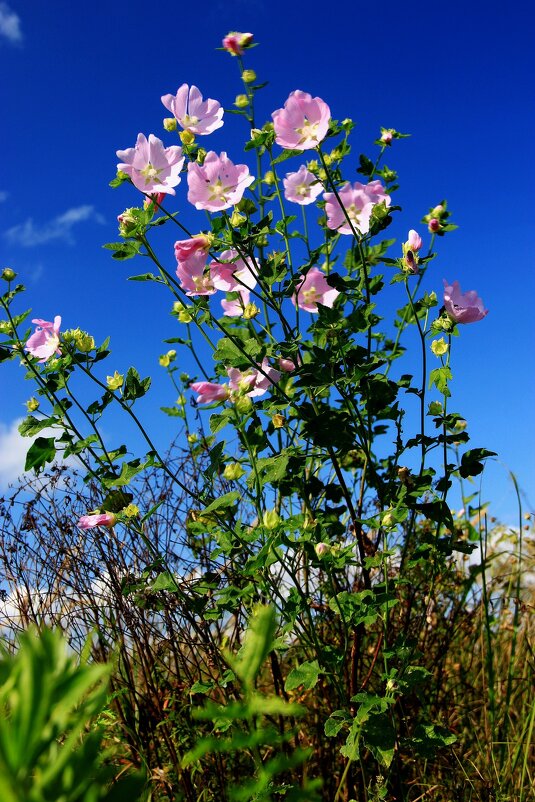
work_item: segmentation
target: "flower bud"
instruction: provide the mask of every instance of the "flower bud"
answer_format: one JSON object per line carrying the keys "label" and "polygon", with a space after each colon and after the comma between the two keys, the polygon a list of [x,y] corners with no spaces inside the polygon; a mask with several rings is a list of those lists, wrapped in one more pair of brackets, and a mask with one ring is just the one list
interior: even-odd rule
{"label": "flower bud", "polygon": [[240,464],[236,462],[237,463],[230,463],[226,465],[223,474],[224,478],[231,481],[233,480],[237,480],[242,477],[245,473],[245,471]]}
{"label": "flower bud", "polygon": [[129,237],[135,230],[138,224],[138,219],[135,213],[139,211],[136,207],[125,210],[122,214],[118,215],[117,220],[119,224],[119,235],[125,238]]}
{"label": "flower bud", "polygon": [[135,518],[139,516],[139,509],[136,504],[130,503],[122,510],[122,514],[127,518]]}
{"label": "flower bud", "polygon": [[188,130],[184,130],[179,133],[179,137],[183,144],[187,146],[193,144],[195,140],[195,136],[192,132]]}
{"label": "flower bud", "polygon": [[263,182],[269,186],[275,184],[275,175],[273,171],[267,171],[263,179]]}
{"label": "flower bud", "polygon": [[273,415],[271,419],[274,429],[279,429],[283,428],[286,422],[286,420],[283,415],[277,413]]}
{"label": "flower bud", "polygon": [[164,367],[168,367],[176,358],[176,350],[172,349],[165,354],[159,357],[159,362],[160,366]]}
{"label": "flower bud", "polygon": [[236,107],[242,109],[242,108],[246,108],[249,104],[249,99],[247,95],[245,94],[238,94],[235,99],[234,104]]}
{"label": "flower bud", "polygon": [[16,274],[14,270],[10,268],[4,268],[2,272],[1,276],[6,282],[10,282],[14,280],[15,279],[17,274]]}
{"label": "flower bud", "polygon": [[247,216],[243,215],[235,208],[230,218],[230,222],[233,227],[237,227],[247,220]]}
{"label": "flower bud", "polygon": [[28,412],[32,412],[36,411],[39,407],[40,403],[36,398],[32,397],[26,403],[26,407],[28,411]]}
{"label": "flower bud", "polygon": [[443,337],[437,340],[433,340],[430,347],[433,354],[438,357],[443,355],[447,353],[449,347]]}
{"label": "flower bud", "polygon": [[200,165],[202,166],[204,163],[205,157],[206,159],[207,151],[203,148],[199,148],[197,152],[196,162]]}
{"label": "flower bud", "polygon": [[172,132],[176,130],[177,130],[177,120],[173,117],[171,118],[164,118],[163,121],[163,125],[164,129],[168,132]]}
{"label": "flower bud", "polygon": [[431,233],[437,233],[441,228],[440,220],[434,217],[430,219],[428,224],[428,228]]}
{"label": "flower bud", "polygon": [[278,514],[275,509],[265,511],[263,518],[263,524],[266,529],[271,530],[275,529],[279,524],[281,520]]}
{"label": "flower bud", "polygon": [[325,542],[321,542],[315,545],[315,552],[318,558],[321,559],[326,555],[331,552],[331,546]]}
{"label": "flower bud", "polygon": [[381,128],[381,134],[380,141],[385,145],[390,145],[392,141],[394,133],[395,133],[394,129],[387,129]]}
{"label": "flower bud", "polygon": [[246,83],[251,83],[255,81],[257,76],[256,75],[255,71],[251,69],[245,69],[242,74],[242,80]]}
{"label": "flower bud", "polygon": [[187,440],[190,445],[194,445],[198,440],[198,435],[194,433],[187,435]]}
{"label": "flower bud", "polygon": [[10,334],[10,336],[13,332],[11,322],[6,320],[7,321],[0,321],[0,333],[6,334]]}
{"label": "flower bud", "polygon": [[259,309],[254,302],[250,302],[245,305],[243,313],[243,317],[246,321],[254,318],[260,313],[260,309]]}
{"label": "flower bud", "polygon": [[253,405],[252,399],[249,396],[245,395],[243,396],[239,396],[234,400],[235,408],[238,412],[242,414],[246,414],[252,409]]}
{"label": "flower bud", "polygon": [[124,380],[124,376],[117,371],[116,370],[112,376],[106,376],[106,383],[109,390],[112,391],[119,389],[123,384]]}
{"label": "flower bud", "polygon": [[385,528],[389,528],[395,525],[396,522],[393,515],[391,511],[386,511],[383,515],[381,519],[381,525]]}

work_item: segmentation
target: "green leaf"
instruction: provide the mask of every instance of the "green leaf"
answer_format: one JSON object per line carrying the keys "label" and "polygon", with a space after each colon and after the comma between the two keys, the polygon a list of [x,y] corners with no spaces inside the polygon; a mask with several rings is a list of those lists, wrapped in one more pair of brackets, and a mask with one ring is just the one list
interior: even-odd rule
{"label": "green leaf", "polygon": [[231,491],[216,499],[207,506],[202,512],[203,515],[228,507],[234,506],[240,497],[240,493],[237,491]]}
{"label": "green leaf", "polygon": [[231,666],[246,688],[251,688],[265,660],[273,647],[273,641],[277,626],[276,615],[273,607],[262,605],[258,605],[253,611],[244,640],[244,644],[233,666]]}
{"label": "green leaf", "polygon": [[285,690],[290,691],[302,685],[304,690],[310,690],[317,684],[320,674],[322,673],[317,660],[310,662],[305,662],[290,671],[285,683]]}
{"label": "green leaf", "polygon": [[444,366],[435,369],[430,372],[429,383],[429,387],[435,385],[439,391],[445,396],[450,397],[450,392],[448,386],[448,382],[453,378],[449,366]]}
{"label": "green leaf", "polygon": [[179,588],[175,577],[170,571],[166,571],[159,574],[153,582],[152,582],[150,587],[152,591],[164,591],[175,592],[179,590]]}
{"label": "green leaf", "polygon": [[128,369],[125,381],[123,395],[124,400],[134,400],[145,395],[149,388],[151,383],[150,377],[141,380],[139,374],[135,368],[132,367]]}
{"label": "green leaf", "polygon": [[341,710],[335,710],[326,721],[324,726],[324,730],[326,737],[335,737],[345,725],[352,722],[352,717],[347,711]]}
{"label": "green leaf", "polygon": [[39,436],[29,449],[26,456],[25,467],[25,472],[34,469],[37,474],[40,469],[44,467],[47,462],[53,462],[56,454],[55,441],[55,437],[44,438]]}
{"label": "green leaf", "polygon": [[447,729],[441,726],[433,724],[421,724],[416,727],[414,735],[410,740],[410,742],[417,754],[425,758],[430,758],[434,757],[438,749],[450,746],[457,741],[457,737]]}
{"label": "green leaf", "polygon": [[42,419],[38,419],[33,416],[29,416],[22,421],[18,428],[19,433],[24,437],[33,436],[44,429],[60,422],[57,417],[51,417]]}
{"label": "green leaf", "polygon": [[102,246],[105,249],[113,251],[112,257],[117,260],[124,260],[132,258],[138,254],[141,248],[142,242],[135,240],[127,240],[122,242],[108,243]]}
{"label": "green leaf", "polygon": [[470,449],[462,455],[461,462],[458,469],[460,474],[463,478],[467,478],[471,476],[475,476],[479,474],[483,471],[484,467],[482,460],[487,459],[485,458],[496,456],[495,452],[489,451],[483,448]]}

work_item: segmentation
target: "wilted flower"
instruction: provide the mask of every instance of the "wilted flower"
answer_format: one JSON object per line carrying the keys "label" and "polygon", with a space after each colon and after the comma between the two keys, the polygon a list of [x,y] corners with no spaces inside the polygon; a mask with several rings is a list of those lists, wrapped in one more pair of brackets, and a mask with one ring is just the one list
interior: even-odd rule
{"label": "wilted flower", "polygon": [[38,358],[42,364],[55,354],[61,355],[61,351],[59,347],[59,337],[61,321],[61,316],[55,316],[54,321],[51,322],[40,319],[33,319],[32,321],[37,327],[35,332],[28,339],[25,346],[26,350],[33,356]]}
{"label": "wilted flower", "polygon": [[476,322],[484,318],[488,313],[483,304],[476,291],[472,290],[462,294],[460,286],[456,280],[451,286],[444,279],[444,306],[449,317],[457,323],[467,323]]}
{"label": "wilted flower", "polygon": [[141,132],[134,148],[117,151],[117,156],[123,161],[118,164],[118,169],[130,176],[133,183],[140,191],[147,193],[155,193],[160,192],[175,195],[174,187],[180,183],[180,174],[184,161],[181,146],[172,146],[165,149],[161,140],[150,133],[148,141]]}
{"label": "wilted flower", "polygon": [[244,50],[252,44],[253,40],[253,33],[229,32],[224,38],[222,42],[223,47],[230,53],[235,56],[242,55]]}
{"label": "wilted flower", "polygon": [[194,85],[190,86],[184,82],[177,91],[176,97],[170,94],[162,96],[162,103],[174,116],[183,129],[197,135],[208,135],[223,125],[223,109],[218,101],[210,98],[204,101],[200,90]]}
{"label": "wilted flower", "polygon": [[282,148],[303,150],[314,148],[325,138],[329,127],[330,113],[329,106],[319,97],[314,98],[309,94],[300,90],[296,90],[289,95],[283,109],[279,109],[272,113],[273,124],[275,132],[275,140]]}
{"label": "wilted flower", "polygon": [[227,399],[229,395],[229,390],[227,385],[218,385],[220,384],[205,381],[190,383],[190,388],[197,393],[196,403],[199,404],[211,403],[217,401],[223,401]]}
{"label": "wilted flower", "polygon": [[308,170],[303,164],[297,172],[288,173],[283,180],[284,188],[284,193],[287,200],[303,205],[307,205],[313,203],[323,190],[322,184],[315,175]]}
{"label": "wilted flower", "polygon": [[353,184],[347,183],[337,192],[340,202],[334,193],[324,193],[325,209],[327,216],[327,226],[331,229],[343,234],[352,234],[353,232],[347,218],[351,221],[353,227],[361,234],[365,234],[369,231],[370,220],[374,205],[383,203],[390,207],[391,198],[385,191],[383,186],[378,179],[365,185],[359,182]]}
{"label": "wilted flower", "polygon": [[218,156],[215,152],[211,151],[206,154],[203,165],[190,162],[188,166],[188,201],[198,209],[214,212],[226,209],[240,201],[246,188],[256,180],[251,176],[247,165],[235,165],[227,156],[225,151]]}
{"label": "wilted flower", "polygon": [[329,286],[324,275],[320,269],[313,267],[305,276],[301,276],[301,280],[296,286],[296,291],[291,300],[296,305],[301,309],[313,313],[318,312],[318,303],[327,307],[332,308],[334,302],[340,293],[335,289]]}
{"label": "wilted flower", "polygon": [[92,514],[80,517],[77,526],[82,529],[85,530],[101,526],[109,528],[114,526],[117,519],[113,513],[100,513],[98,514]]}

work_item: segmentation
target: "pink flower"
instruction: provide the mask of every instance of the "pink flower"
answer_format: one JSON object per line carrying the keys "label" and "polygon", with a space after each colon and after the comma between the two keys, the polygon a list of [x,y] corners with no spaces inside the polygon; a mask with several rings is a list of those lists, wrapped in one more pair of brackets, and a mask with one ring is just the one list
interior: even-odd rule
{"label": "pink flower", "polygon": [[420,250],[422,246],[422,240],[418,233],[415,230],[411,229],[408,234],[408,239],[406,244],[411,250],[416,251]]}
{"label": "pink flower", "polygon": [[231,32],[225,36],[222,42],[223,47],[234,56],[242,55],[244,50],[245,49],[250,46],[253,41],[253,33]]}
{"label": "pink flower", "polygon": [[181,146],[173,146],[164,149],[162,141],[150,133],[148,141],[144,135],[140,133],[134,148],[116,152],[122,162],[118,164],[118,169],[130,176],[133,183],[140,191],[150,194],[158,193],[175,194],[174,187],[180,183],[180,174],[184,161]]}
{"label": "pink flower", "polygon": [[278,382],[281,376],[280,372],[270,366],[266,357],[261,364],[261,370],[250,369],[244,373],[235,368],[228,368],[227,371],[229,378],[229,387],[235,391],[249,391],[245,393],[250,397],[257,397],[265,394],[271,385]]}
{"label": "pink flower", "polygon": [[419,260],[418,253],[422,246],[422,240],[418,233],[415,230],[411,229],[408,234],[408,239],[402,246],[403,260],[406,271],[413,274],[418,274],[419,270]]}
{"label": "pink flower", "polygon": [[482,301],[474,290],[462,294],[460,286],[456,280],[451,286],[444,279],[444,305],[447,313],[451,319],[457,323],[467,323],[476,322],[482,319],[488,314],[488,310],[485,309]]}
{"label": "pink flower", "polygon": [[428,228],[431,233],[436,233],[441,230],[441,225],[439,219],[435,218],[431,218],[428,224]]}
{"label": "pink flower", "polygon": [[297,172],[288,173],[283,180],[284,188],[284,193],[287,200],[303,205],[307,205],[314,202],[317,197],[321,194],[323,187],[320,181],[303,164]]}
{"label": "pink flower", "polygon": [[383,201],[388,207],[391,202],[390,196],[386,194],[380,181],[376,180],[366,185],[356,182],[353,186],[347,182],[338,192],[342,207],[334,193],[325,193],[324,198],[326,203],[325,208],[328,227],[343,234],[353,234],[347,218],[351,221],[354,228],[362,235],[368,233],[373,206]]}
{"label": "pink flower", "polygon": [[318,268],[314,267],[308,271],[307,276],[301,276],[301,280],[296,287],[296,293],[292,297],[291,301],[301,309],[313,313],[318,312],[318,303],[331,309],[335,300],[340,293],[335,289],[330,287],[327,282],[324,274]]}
{"label": "pink flower", "polygon": [[279,109],[272,113],[273,122],[275,133],[275,142],[285,149],[298,149],[302,150],[314,148],[324,139],[328,131],[330,116],[330,110],[327,104],[318,97],[314,98],[309,94],[300,90],[296,90],[288,96],[283,109]]}
{"label": "pink flower", "polygon": [[242,259],[238,258],[238,254],[233,248],[222,252],[220,256],[221,261],[214,260],[210,264],[210,271],[213,284],[217,289],[228,292],[239,291],[246,289],[254,289],[257,283],[257,276],[251,267]]}
{"label": "pink flower", "polygon": [[227,399],[229,395],[229,390],[227,385],[218,385],[220,384],[205,381],[190,383],[190,388],[197,393],[196,403],[199,404],[211,403],[217,401],[223,401]]}
{"label": "pink flower", "polygon": [[209,273],[205,273],[207,258],[210,247],[210,238],[204,235],[200,235],[189,239],[175,242],[175,254],[178,264],[176,274],[180,281],[182,287],[188,296],[210,295],[216,292]]}
{"label": "pink flower", "polygon": [[215,152],[211,151],[206,155],[203,166],[193,162],[188,163],[188,200],[198,209],[214,212],[226,209],[240,201],[246,188],[256,179],[249,174],[249,169],[247,165],[235,165],[227,156],[226,152],[222,152],[219,157]]}
{"label": "pink flower", "polygon": [[294,362],[290,359],[279,357],[278,364],[279,362],[279,366],[283,372],[294,372],[296,367]]}
{"label": "pink flower", "polygon": [[212,133],[223,125],[223,110],[218,101],[209,98],[205,102],[200,91],[195,85],[182,84],[175,96],[168,94],[161,97],[162,103],[174,116],[182,128],[194,134],[205,135]]}
{"label": "pink flower", "polygon": [[28,339],[25,346],[26,350],[34,357],[38,357],[42,364],[55,354],[61,355],[61,351],[59,347],[59,337],[61,321],[61,316],[55,316],[54,321],[51,322],[40,319],[33,319],[32,322],[37,326],[36,330]]}
{"label": "pink flower", "polygon": [[249,290],[254,289],[257,283],[257,277],[252,268],[242,259],[238,258],[238,254],[234,249],[223,251],[220,257],[224,262],[220,262],[215,260],[210,263],[210,275],[214,287],[225,292],[239,292],[240,298],[233,300],[222,299],[221,303],[225,316],[242,316],[245,306],[250,300],[250,294]]}
{"label": "pink flower", "polygon": [[103,513],[99,514],[92,514],[80,517],[77,526],[82,529],[85,530],[101,526],[109,528],[114,526],[116,522],[116,516],[112,513]]}
{"label": "pink flower", "polygon": [[225,316],[236,317],[243,315],[245,307],[250,302],[250,293],[246,290],[241,290],[237,299],[233,300],[221,299],[221,304]]}
{"label": "pink flower", "polygon": [[380,141],[385,145],[390,145],[393,139],[393,136],[395,132],[394,129],[381,129],[381,134]]}

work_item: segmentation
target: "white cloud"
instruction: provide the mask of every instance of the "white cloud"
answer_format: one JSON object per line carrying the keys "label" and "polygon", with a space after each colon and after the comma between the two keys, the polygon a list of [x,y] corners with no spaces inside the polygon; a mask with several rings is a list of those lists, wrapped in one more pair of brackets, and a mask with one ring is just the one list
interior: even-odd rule
{"label": "white cloud", "polygon": [[103,224],[105,219],[95,210],[93,205],[83,205],[68,210],[62,214],[43,224],[35,224],[32,218],[28,218],[25,222],[17,225],[4,232],[4,237],[12,244],[27,247],[34,247],[55,240],[62,240],[71,244],[75,242],[72,232],[73,227],[79,223],[91,221]]}
{"label": "white cloud", "polygon": [[6,201],[8,197],[9,196],[7,191],[1,190],[0,191],[0,203]]}
{"label": "white cloud", "polygon": [[21,436],[18,431],[18,427],[22,419],[17,419],[10,426],[0,423],[0,487],[6,487],[11,482],[15,481],[24,471],[25,457],[31,442],[30,440]]}
{"label": "white cloud", "polygon": [[22,42],[23,37],[21,27],[21,22],[19,16],[4,2],[0,2],[0,36],[15,44]]}

